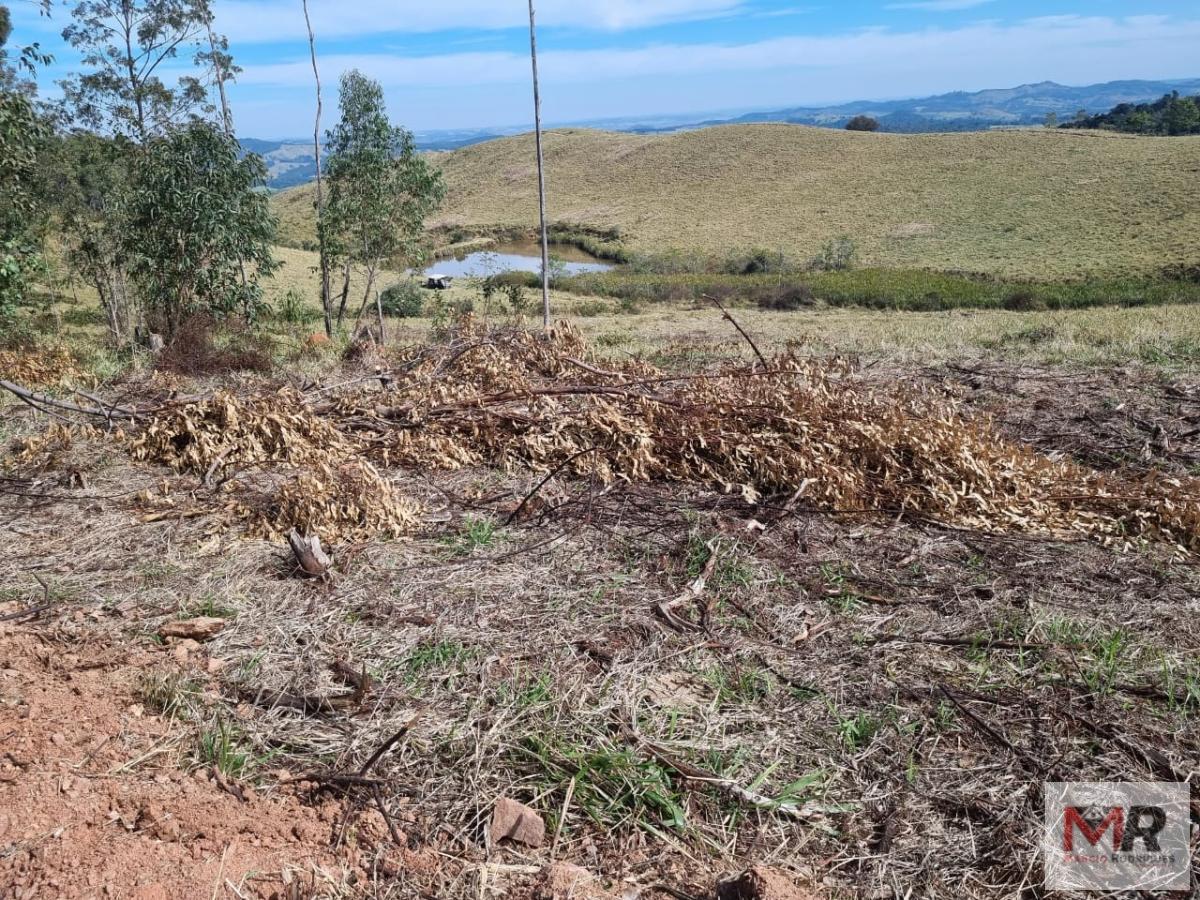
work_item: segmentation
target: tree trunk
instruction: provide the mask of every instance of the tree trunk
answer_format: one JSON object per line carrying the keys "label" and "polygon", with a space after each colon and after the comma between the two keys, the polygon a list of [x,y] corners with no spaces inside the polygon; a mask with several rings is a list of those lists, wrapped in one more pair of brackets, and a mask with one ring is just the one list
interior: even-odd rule
{"label": "tree trunk", "polygon": [[214,69],[214,75],[217,83],[221,105],[223,130],[228,137],[234,138],[234,125],[225,85],[226,73],[223,63],[218,60],[218,53],[214,33],[212,27],[211,18],[206,22],[207,32]]}
{"label": "tree trunk", "polygon": [[[363,300],[357,313],[353,331],[357,332],[363,316],[371,297],[371,293],[376,277],[377,266],[373,263],[369,263],[367,267],[367,286],[365,291]],[[380,302],[380,320],[381,330],[383,325],[382,321],[381,300]]]}
{"label": "tree trunk", "polygon": [[379,346],[383,347],[385,343],[388,343],[388,331],[386,331],[386,327],[383,323],[383,295],[376,291],[376,310],[379,314]]}
{"label": "tree trunk", "polygon": [[[228,138],[233,140],[235,136],[233,119],[226,88],[226,70],[223,58],[218,60],[218,52],[210,12],[206,21],[207,33],[214,70],[214,75],[218,88],[221,105],[223,130]],[[248,278],[244,259],[239,255],[239,267],[241,283],[244,290],[248,287]],[[248,300],[245,295],[243,301],[244,313],[247,319],[251,318]]]}
{"label": "tree trunk", "polygon": [[348,297],[350,289],[352,269],[352,263],[348,261],[344,264],[343,275],[343,283],[339,301],[336,319],[337,326],[340,330],[343,324],[348,303]]}

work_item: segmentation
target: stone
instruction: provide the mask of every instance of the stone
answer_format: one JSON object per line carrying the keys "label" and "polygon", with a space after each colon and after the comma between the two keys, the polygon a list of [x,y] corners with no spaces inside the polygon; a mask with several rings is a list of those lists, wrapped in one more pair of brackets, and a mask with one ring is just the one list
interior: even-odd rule
{"label": "stone", "polygon": [[527,806],[509,798],[502,798],[496,802],[489,833],[492,843],[496,844],[503,840],[509,840],[533,848],[540,848],[544,842],[546,827],[542,817]]}

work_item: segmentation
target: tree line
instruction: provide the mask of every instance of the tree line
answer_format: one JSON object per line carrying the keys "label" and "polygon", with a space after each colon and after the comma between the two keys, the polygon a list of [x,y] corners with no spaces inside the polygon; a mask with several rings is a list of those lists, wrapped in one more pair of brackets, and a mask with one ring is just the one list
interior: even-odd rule
{"label": "tree line", "polygon": [[[235,315],[252,321],[264,313],[263,283],[278,267],[273,251],[276,224],[269,211],[265,162],[239,145],[227,90],[239,73],[226,38],[218,32],[209,0],[82,0],[73,6],[62,37],[81,55],[81,69],[61,81],[62,99],[53,103],[39,101],[34,77],[50,60],[37,46],[13,47],[10,11],[0,5],[0,334],[19,308],[46,286],[51,261],[64,262],[71,277],[88,283],[100,298],[112,343],[125,348],[150,330],[172,339],[186,318],[201,312],[219,318]],[[329,336],[343,328],[356,303],[359,319],[376,293],[378,274],[385,264],[409,265],[419,259],[425,220],[445,194],[440,175],[416,153],[411,133],[390,123],[381,85],[353,70],[340,79],[340,120],[328,133],[324,172],[329,188],[319,219],[323,271],[340,273],[339,289],[321,291]],[[350,275],[356,269],[366,273],[366,294],[350,298]]]}
{"label": "tree line", "polygon": [[1058,126],[1064,128],[1104,129],[1134,134],[1170,136],[1200,135],[1200,96],[1189,97],[1180,95],[1176,90],[1154,102],[1137,104],[1121,103],[1108,112],[1090,116],[1078,114],[1073,121]]}

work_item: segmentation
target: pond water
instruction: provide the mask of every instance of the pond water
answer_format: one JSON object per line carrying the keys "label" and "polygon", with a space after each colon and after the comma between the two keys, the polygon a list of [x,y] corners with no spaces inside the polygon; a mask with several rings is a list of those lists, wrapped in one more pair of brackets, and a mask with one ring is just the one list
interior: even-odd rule
{"label": "pond water", "polygon": [[[484,251],[475,252],[458,257],[439,260],[428,267],[423,274],[427,276],[435,274],[457,277],[483,277],[508,271],[522,271],[538,273],[541,269],[541,249],[536,240],[496,244]],[[552,271],[555,271],[555,260],[560,263],[564,272],[569,275],[610,270],[613,266],[576,247],[552,244],[550,248]]]}

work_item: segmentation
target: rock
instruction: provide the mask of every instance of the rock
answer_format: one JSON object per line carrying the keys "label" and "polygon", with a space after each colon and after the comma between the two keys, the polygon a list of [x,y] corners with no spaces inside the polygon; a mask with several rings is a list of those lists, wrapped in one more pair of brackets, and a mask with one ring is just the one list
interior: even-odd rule
{"label": "rock", "polygon": [[205,641],[212,639],[226,627],[226,620],[210,617],[198,617],[193,619],[168,622],[159,628],[159,635],[164,638],[172,638],[184,640]]}
{"label": "rock", "polygon": [[533,848],[541,847],[545,839],[545,824],[541,816],[527,806],[509,798],[501,798],[496,804],[489,832],[492,843],[496,844],[505,839]]}
{"label": "rock", "polygon": [[612,900],[614,895],[602,889],[594,875],[585,869],[567,862],[556,862],[543,869],[538,885],[536,897],[540,900]]}
{"label": "rock", "polygon": [[718,887],[718,900],[819,900],[818,894],[814,891],[798,887],[787,874],[777,869],[765,866],[755,866],[736,879],[721,883]]}
{"label": "rock", "polygon": [[220,673],[228,666],[228,662],[225,660],[217,658],[211,658],[207,661],[206,670],[209,675],[215,675]]}

